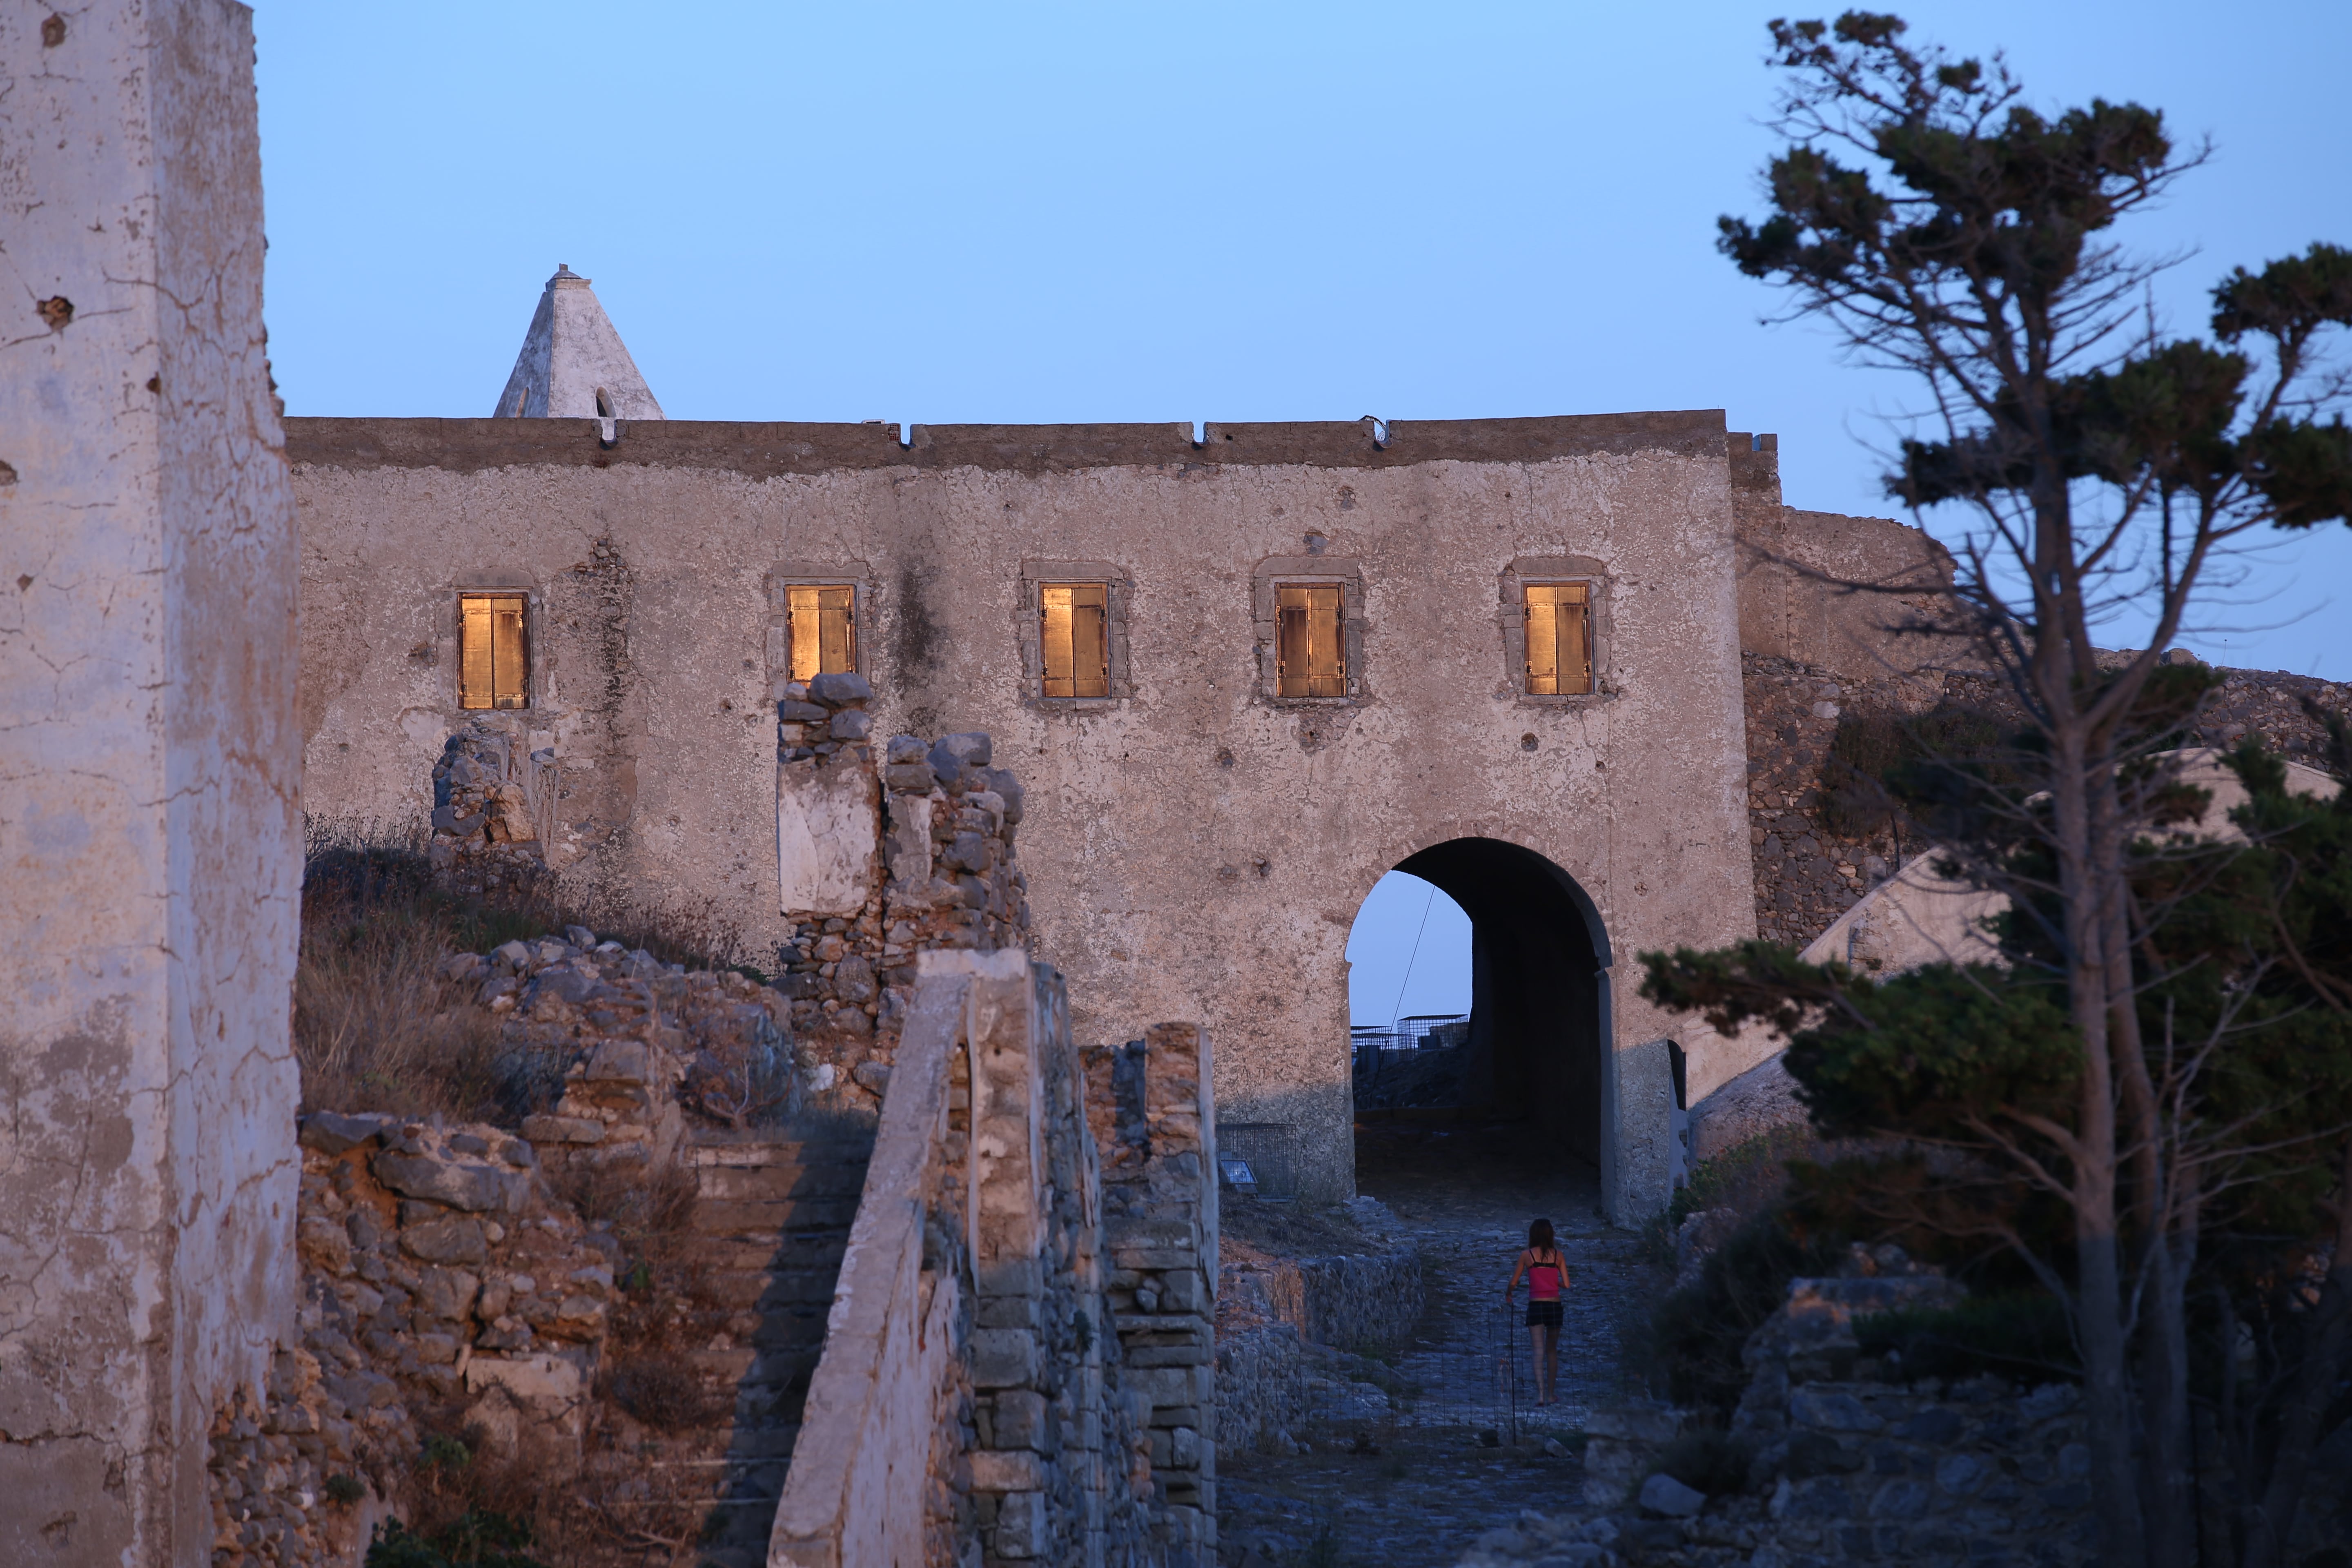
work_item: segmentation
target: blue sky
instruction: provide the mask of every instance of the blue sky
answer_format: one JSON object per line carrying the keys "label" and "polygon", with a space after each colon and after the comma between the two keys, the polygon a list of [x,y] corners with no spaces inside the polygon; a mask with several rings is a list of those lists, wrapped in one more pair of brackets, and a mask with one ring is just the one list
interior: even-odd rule
{"label": "blue sky", "polygon": [[[1759,210],[1755,174],[1771,150],[1763,22],[1784,5],[355,5],[261,0],[257,8],[273,363],[293,414],[487,415],[556,262],[586,273],[673,417],[922,422],[1455,417],[1723,406],[1733,428],[1779,432],[1787,499],[1818,510],[1884,513],[1871,451],[1906,387],[1844,366],[1817,328],[1759,324],[1777,299],[1713,253],[1715,216]],[[2149,247],[2193,252],[2156,299],[2176,329],[2194,329],[2214,278],[2324,238],[2352,243],[2352,5],[2253,0],[2225,7],[2171,0],[1980,0],[1903,6],[1918,37],[1979,52],[2003,46],[2041,102],[2137,98],[2217,153],[2134,237]],[[2352,530],[2272,548],[2190,645],[2221,662],[2352,678]]]}

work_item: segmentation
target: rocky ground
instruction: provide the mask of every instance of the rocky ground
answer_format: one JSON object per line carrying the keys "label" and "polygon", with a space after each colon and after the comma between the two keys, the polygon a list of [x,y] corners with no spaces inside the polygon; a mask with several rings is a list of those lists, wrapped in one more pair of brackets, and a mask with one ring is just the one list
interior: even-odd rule
{"label": "rocky ground", "polygon": [[[1453,1565],[1486,1531],[1513,1523],[1526,1509],[1553,1515],[1581,1515],[1581,1425],[1586,1409],[1617,1394],[1619,1315],[1638,1278],[1632,1237],[1601,1223],[1597,1172],[1533,1143],[1520,1127],[1430,1129],[1386,1123],[1359,1134],[1359,1190],[1385,1203],[1423,1252],[1429,1302],[1410,1342],[1316,1388],[1317,1414],[1292,1434],[1302,1452],[1220,1454],[1220,1556],[1228,1568]],[[1530,1219],[1541,1215],[1554,1221],[1574,1279],[1562,1337],[1559,1404],[1538,1409],[1529,1401],[1528,1338],[1518,1311],[1505,1313],[1500,1294]]]}

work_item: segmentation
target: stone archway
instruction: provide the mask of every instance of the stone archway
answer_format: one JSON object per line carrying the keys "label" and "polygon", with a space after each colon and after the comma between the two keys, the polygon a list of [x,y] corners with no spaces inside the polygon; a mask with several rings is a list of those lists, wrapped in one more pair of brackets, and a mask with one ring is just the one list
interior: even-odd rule
{"label": "stone archway", "polygon": [[1394,868],[1433,883],[1460,905],[1472,922],[1473,998],[1464,1104],[1489,1109],[1498,1121],[1526,1121],[1531,1131],[1598,1168],[1603,1162],[1607,1005],[1602,973],[1610,961],[1606,934],[1592,901],[1570,874],[1540,853],[1496,838],[1465,837],[1444,841],[1411,855]]}

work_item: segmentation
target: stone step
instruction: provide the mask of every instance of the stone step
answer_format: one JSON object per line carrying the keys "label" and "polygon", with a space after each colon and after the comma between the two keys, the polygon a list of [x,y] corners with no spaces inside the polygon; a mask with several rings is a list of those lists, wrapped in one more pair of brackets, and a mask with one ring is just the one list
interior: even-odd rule
{"label": "stone step", "polygon": [[697,1189],[703,1202],[730,1199],[799,1199],[823,1197],[856,1197],[863,1190],[866,1163],[843,1161],[823,1163],[779,1163],[752,1166],[705,1166],[697,1171]]}
{"label": "stone step", "polygon": [[856,1215],[859,1196],[854,1192],[846,1194],[774,1198],[702,1198],[697,1205],[693,1228],[706,1236],[777,1235],[817,1229],[839,1229],[845,1232]]}
{"label": "stone step", "polygon": [[870,1158],[872,1140],[760,1140],[708,1142],[693,1138],[682,1146],[685,1157],[698,1168],[753,1167],[782,1164],[848,1163],[862,1165]]}
{"label": "stone step", "polygon": [[784,1385],[814,1367],[821,1352],[821,1344],[741,1346],[731,1349],[690,1351],[683,1358],[690,1368],[704,1377],[743,1385]]}
{"label": "stone step", "polygon": [[714,1270],[704,1277],[697,1294],[721,1308],[740,1310],[812,1305],[824,1309],[830,1307],[838,1280],[838,1258],[828,1266],[782,1268],[772,1271],[745,1269]]}
{"label": "stone step", "polygon": [[637,1460],[635,1468],[651,1469],[720,1471],[751,1464],[772,1464],[789,1461],[800,1429],[799,1423],[789,1423],[768,1426],[705,1428],[696,1435],[700,1441],[696,1451],[673,1458],[652,1458]]}
{"label": "stone step", "polygon": [[846,1228],[818,1230],[798,1230],[763,1236],[705,1236],[697,1251],[707,1267],[731,1271],[768,1271],[794,1268],[821,1268],[837,1272],[847,1244]]}
{"label": "stone step", "polygon": [[827,1320],[870,1156],[871,1136],[748,1139],[705,1133],[689,1140],[682,1153],[695,1170],[698,1195],[691,1225],[698,1258],[705,1269],[693,1317],[698,1335],[732,1335],[733,1348],[686,1352],[685,1362],[716,1394],[731,1395],[731,1420],[678,1435],[639,1461],[700,1498],[708,1531],[693,1560],[701,1568],[764,1568],[774,1510],[798,1436],[808,1383],[822,1353]]}

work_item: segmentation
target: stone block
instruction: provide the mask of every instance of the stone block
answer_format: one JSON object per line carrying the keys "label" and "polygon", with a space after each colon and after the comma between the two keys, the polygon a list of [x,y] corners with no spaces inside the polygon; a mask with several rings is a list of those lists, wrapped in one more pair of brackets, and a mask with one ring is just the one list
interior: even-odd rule
{"label": "stone block", "polygon": [[360,1145],[375,1142],[386,1127],[398,1125],[391,1118],[373,1114],[348,1115],[321,1110],[302,1118],[299,1124],[299,1142],[301,1145],[329,1155],[337,1155]]}
{"label": "stone block", "polygon": [[979,1328],[1035,1330],[1039,1325],[1038,1300],[1034,1298],[1024,1296],[982,1296],[975,1312],[975,1324]]}
{"label": "stone block", "polygon": [[371,1168],[383,1184],[404,1195],[427,1199],[469,1212],[520,1213],[528,1198],[529,1178],[499,1167],[443,1159],[428,1154],[409,1154],[389,1150],[375,1154]]}
{"label": "stone block", "polygon": [[1140,1271],[1181,1270],[1193,1267],[1199,1262],[1199,1255],[1193,1247],[1162,1248],[1138,1247],[1120,1247],[1113,1248],[1112,1257],[1121,1268]]}
{"label": "stone block", "polygon": [[468,1217],[456,1216],[404,1226],[400,1235],[400,1250],[422,1261],[436,1264],[481,1263],[487,1257],[487,1241],[480,1221]]}
{"label": "stone block", "polygon": [[935,756],[943,752],[962,765],[973,768],[987,768],[992,761],[992,748],[990,734],[981,731],[963,731],[942,736],[932,745],[931,753]]}
{"label": "stone block", "polygon": [[1034,1492],[1042,1490],[1046,1483],[1045,1462],[1037,1454],[1024,1450],[1011,1451],[981,1449],[968,1455],[971,1489],[986,1492]]}
{"label": "stone block", "polygon": [[297,1238],[299,1255],[306,1267],[334,1276],[349,1274],[351,1268],[351,1244],[345,1226],[327,1216],[314,1215],[304,1217],[298,1227]]}
{"label": "stone block", "polygon": [[1167,1366],[1133,1369],[1124,1381],[1153,1408],[1180,1405],[1205,1405],[1212,1402],[1211,1373],[1208,1368]]}
{"label": "stone block", "polygon": [[488,1356],[478,1354],[467,1363],[464,1384],[469,1392],[478,1393],[499,1386],[526,1404],[570,1404],[585,1394],[585,1379],[578,1364],[565,1358],[548,1353],[512,1356]]}
{"label": "stone block", "polygon": [[597,1047],[587,1062],[583,1076],[590,1082],[646,1084],[652,1080],[652,1059],[649,1048],[644,1041],[627,1039],[608,1039]]}
{"label": "stone block", "polygon": [[1023,1449],[1048,1452],[1051,1445],[1048,1405],[1043,1395],[1028,1390],[1008,1389],[994,1396],[992,1418],[992,1447],[1002,1450]]}
{"label": "stone block", "polygon": [[1035,1298],[1043,1292],[1043,1279],[1039,1260],[1034,1258],[1015,1258],[975,1264],[976,1289],[981,1298],[998,1297]]}
{"label": "stone block", "polygon": [[852,703],[871,700],[874,696],[873,689],[865,676],[853,672],[825,672],[814,676],[808,683],[808,699],[810,702],[823,705],[829,710],[845,707]]}
{"label": "stone block", "polygon": [[600,1143],[605,1139],[607,1130],[603,1122],[590,1119],[547,1114],[527,1116],[522,1122],[522,1135],[532,1142],[583,1145]]}
{"label": "stone block", "polygon": [[1045,1556],[1051,1544],[1045,1496],[1041,1490],[1007,1493],[999,1504],[993,1533],[996,1555],[1012,1560],[1028,1560]]}
{"label": "stone block", "polygon": [[434,1266],[421,1271],[417,1282],[416,1298],[419,1310],[429,1317],[455,1322],[467,1318],[480,1291],[480,1277],[466,1269]]}
{"label": "stone block", "polygon": [[1956,1497],[1967,1497],[1979,1486],[1990,1472],[1990,1466],[1980,1457],[1967,1453],[1947,1454],[1937,1461],[1935,1468],[1936,1483],[1940,1489]]}
{"label": "stone block", "polygon": [[1032,1383],[1038,1373],[1038,1344],[1034,1331],[1012,1329],[976,1329],[971,1335],[971,1360],[974,1386],[983,1388],[1013,1388]]}
{"label": "stone block", "polygon": [[1638,1499],[1641,1509],[1672,1520],[1696,1517],[1705,1507],[1706,1494],[1662,1472],[1650,1476],[1642,1485]]}
{"label": "stone block", "polygon": [[1199,1313],[1207,1310],[1208,1303],[1202,1273],[1195,1268],[1167,1270],[1158,1283],[1162,1312]]}

